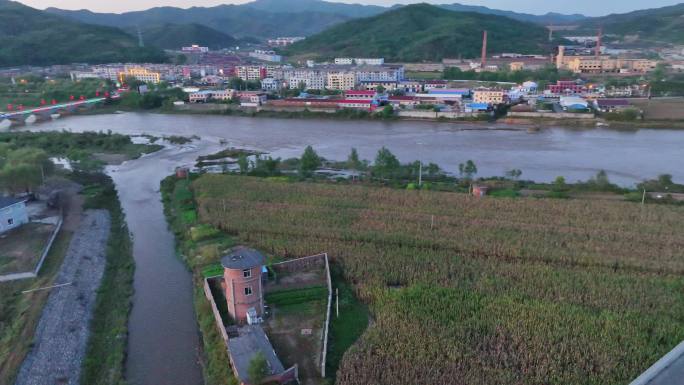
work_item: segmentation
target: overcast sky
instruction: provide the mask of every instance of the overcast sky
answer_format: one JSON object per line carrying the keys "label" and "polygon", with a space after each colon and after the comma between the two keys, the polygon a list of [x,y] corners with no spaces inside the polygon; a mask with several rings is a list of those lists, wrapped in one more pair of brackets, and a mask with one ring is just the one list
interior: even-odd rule
{"label": "overcast sky", "polygon": [[[531,0],[426,0],[421,2],[442,3],[458,3],[473,5],[483,5],[488,7],[529,13],[540,14],[548,12],[577,13],[593,16],[615,13],[627,12],[635,9],[659,7],[676,4],[684,0],[573,0],[569,1]],[[238,4],[248,2],[247,0],[101,0],[19,0],[26,4],[37,8],[56,7],[67,9],[88,9],[99,12],[121,12],[146,9],[157,6],[173,6],[185,8],[193,6],[211,6],[221,4]],[[384,5],[416,3],[422,1],[400,0],[352,0],[339,2]]]}

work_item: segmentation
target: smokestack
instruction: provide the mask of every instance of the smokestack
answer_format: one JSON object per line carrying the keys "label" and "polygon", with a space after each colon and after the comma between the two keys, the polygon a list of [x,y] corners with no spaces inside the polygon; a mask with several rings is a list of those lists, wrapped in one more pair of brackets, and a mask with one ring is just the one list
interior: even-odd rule
{"label": "smokestack", "polygon": [[597,58],[601,55],[602,37],[603,31],[602,27],[598,29],[597,42],[595,54]]}
{"label": "smokestack", "polygon": [[487,59],[487,42],[488,38],[487,35],[487,31],[485,30],[483,34],[482,54],[481,61],[481,65],[482,69],[484,69],[486,65]]}

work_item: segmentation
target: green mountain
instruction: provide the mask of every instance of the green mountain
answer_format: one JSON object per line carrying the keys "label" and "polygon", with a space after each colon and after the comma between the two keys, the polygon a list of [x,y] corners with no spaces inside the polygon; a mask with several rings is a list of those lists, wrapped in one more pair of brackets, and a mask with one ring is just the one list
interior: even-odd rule
{"label": "green mountain", "polygon": [[86,10],[71,11],[54,8],[49,8],[45,11],[75,20],[88,23],[126,28],[149,25],[155,25],[181,22],[200,24],[237,38],[254,37],[263,39],[280,36],[307,36],[321,31],[333,25],[349,20],[349,16],[333,13],[310,11],[296,12],[292,13],[262,10],[244,5],[220,5],[213,7],[193,7],[186,9],[171,7],[158,7],[142,11],[128,12],[120,14],[108,13],[96,13]]}
{"label": "green mountain", "polygon": [[289,55],[302,55],[323,58],[330,58],[334,56],[383,57],[390,61],[409,61],[440,60],[445,57],[478,57],[481,51],[482,31],[487,30],[489,36],[488,45],[490,53],[512,52],[525,53],[533,53],[546,52],[548,41],[548,34],[545,28],[534,24],[517,21],[503,16],[466,12],[454,12],[426,4],[416,4],[403,7],[372,17],[354,20],[338,25],[291,46],[284,52]]}
{"label": "green mountain", "polygon": [[152,48],[139,48],[135,38],[116,28],[84,24],[34,9],[12,1],[0,0],[0,66],[39,65],[66,64],[76,62],[101,63],[112,62],[139,62],[143,61],[156,62],[165,60],[165,55],[161,50]]}
{"label": "green mountain", "polygon": [[[185,9],[170,7],[157,7],[142,11],[126,12],[121,14],[107,13],[97,13],[86,10],[66,10],[55,8],[49,8],[45,11],[88,23],[120,27],[131,27],[175,23],[194,23],[204,25],[235,37],[252,37],[267,38],[279,36],[308,36],[322,31],[334,25],[357,18],[373,16],[402,7],[398,5],[391,7],[343,3],[319,0],[255,0],[241,5],[220,5],[212,7],[192,7]],[[521,21],[532,22],[544,25],[571,22],[583,19],[583,15],[565,15],[550,13],[543,15],[535,15],[492,9],[486,7],[455,4],[437,5],[442,8],[455,11],[500,15]]]}
{"label": "green mountain", "polygon": [[[176,49],[193,44],[210,47],[212,49],[217,49],[233,47],[239,44],[238,40],[229,35],[211,28],[195,23],[189,24],[167,24],[149,25],[140,29],[145,45],[149,45],[165,49]],[[126,30],[133,35],[137,37],[137,28],[130,28]]]}
{"label": "green mountain", "polygon": [[614,14],[602,17],[588,19],[580,23],[580,31],[595,34],[597,29],[602,27],[605,34],[612,35],[617,35],[622,37],[629,36],[638,36],[638,40],[649,42],[662,42],[680,44],[684,44],[684,3],[676,5],[654,9],[648,9],[622,14]]}

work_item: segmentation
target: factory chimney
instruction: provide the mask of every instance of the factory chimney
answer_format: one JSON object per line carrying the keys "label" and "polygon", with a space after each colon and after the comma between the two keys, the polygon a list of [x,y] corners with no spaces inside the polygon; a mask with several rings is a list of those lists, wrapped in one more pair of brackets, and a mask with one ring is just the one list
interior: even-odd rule
{"label": "factory chimney", "polygon": [[487,35],[487,31],[485,30],[483,34],[482,52],[481,63],[481,68],[484,69],[486,65],[487,59],[487,39],[488,39]]}
{"label": "factory chimney", "polygon": [[602,38],[603,33],[603,29],[601,26],[598,31],[596,48],[595,53],[596,58],[599,58],[601,54]]}

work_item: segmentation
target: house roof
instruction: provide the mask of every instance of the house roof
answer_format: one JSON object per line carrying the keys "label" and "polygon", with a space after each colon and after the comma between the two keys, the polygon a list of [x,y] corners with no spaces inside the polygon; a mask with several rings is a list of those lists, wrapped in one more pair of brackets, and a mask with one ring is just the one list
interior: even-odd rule
{"label": "house roof", "polygon": [[224,268],[231,269],[247,269],[263,265],[266,259],[259,251],[249,248],[236,248],[229,254],[221,258],[221,263]]}
{"label": "house roof", "polygon": [[258,325],[242,326],[238,330],[239,337],[230,338],[228,343],[229,351],[235,370],[239,379],[243,382],[249,382],[248,369],[253,358],[259,351],[263,354],[268,364],[269,376],[282,373],[284,369],[283,365],[278,358],[271,344],[261,326]]}
{"label": "house roof", "polygon": [[344,92],[346,93],[344,94],[351,95],[367,95],[374,96],[376,93],[376,91],[358,90],[349,90]]}
{"label": "house roof", "polygon": [[26,202],[28,198],[17,198],[9,196],[0,196],[0,208],[5,208],[21,202]]}

